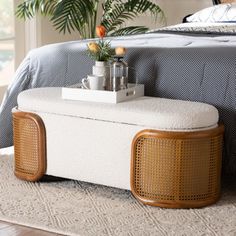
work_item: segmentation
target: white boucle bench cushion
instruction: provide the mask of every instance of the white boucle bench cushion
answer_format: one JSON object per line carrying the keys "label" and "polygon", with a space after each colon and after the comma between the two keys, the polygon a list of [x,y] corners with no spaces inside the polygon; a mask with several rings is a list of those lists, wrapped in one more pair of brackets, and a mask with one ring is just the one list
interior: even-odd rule
{"label": "white boucle bench cushion", "polygon": [[56,88],[40,88],[23,91],[18,97],[18,108],[23,111],[37,112],[71,116],[112,122],[143,126],[163,130],[198,130],[211,128],[216,126],[219,118],[218,112],[215,107],[204,103],[167,99],[152,97],[141,97],[137,99],[115,104],[99,103],[79,101],[63,100],[61,97],[61,88]]}

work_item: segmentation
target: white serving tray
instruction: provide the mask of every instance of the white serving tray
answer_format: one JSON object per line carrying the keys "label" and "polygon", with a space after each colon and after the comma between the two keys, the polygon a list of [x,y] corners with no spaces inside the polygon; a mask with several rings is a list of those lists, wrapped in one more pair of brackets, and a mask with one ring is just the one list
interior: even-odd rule
{"label": "white serving tray", "polygon": [[88,101],[96,102],[113,103],[117,103],[128,100],[144,96],[144,85],[142,84],[128,84],[128,88],[126,89],[120,90],[116,92],[114,91],[94,90],[90,90],[81,88],[81,83],[77,84],[76,84],[69,87],[63,87],[62,90],[62,98],[65,99],[71,100]]}

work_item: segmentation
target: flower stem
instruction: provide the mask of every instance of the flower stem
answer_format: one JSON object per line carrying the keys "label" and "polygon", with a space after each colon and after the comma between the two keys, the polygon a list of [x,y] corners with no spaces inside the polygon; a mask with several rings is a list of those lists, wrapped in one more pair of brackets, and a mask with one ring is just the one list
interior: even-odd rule
{"label": "flower stem", "polygon": [[91,37],[94,38],[95,38],[96,25],[97,21],[97,16],[98,6],[99,0],[95,0],[94,7],[94,13],[93,20],[91,24]]}

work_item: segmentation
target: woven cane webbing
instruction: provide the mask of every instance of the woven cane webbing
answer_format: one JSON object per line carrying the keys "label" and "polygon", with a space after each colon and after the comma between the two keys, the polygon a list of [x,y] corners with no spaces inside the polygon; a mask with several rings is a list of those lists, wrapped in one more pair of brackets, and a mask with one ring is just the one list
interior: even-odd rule
{"label": "woven cane webbing", "polygon": [[46,159],[45,161],[46,156],[45,145],[46,145],[45,138],[45,130],[44,125],[40,117],[35,114],[23,112],[13,112],[13,121],[14,141],[15,157],[14,155],[15,161],[15,175],[19,178],[30,181],[35,181],[41,178],[45,174],[46,168]]}
{"label": "woven cane webbing", "polygon": [[[168,132],[148,131],[144,131],[137,135],[133,143],[131,170],[131,187],[132,191],[137,198],[146,204],[176,208],[181,207],[200,207],[214,202],[218,199],[220,191],[221,158],[222,148],[222,137],[223,127],[221,126],[218,133],[209,136],[203,135],[202,138],[200,132],[196,132],[181,138],[181,132],[178,138],[174,137],[172,133]],[[207,134],[207,131],[203,131],[203,134]],[[160,132],[161,136],[159,137]]]}

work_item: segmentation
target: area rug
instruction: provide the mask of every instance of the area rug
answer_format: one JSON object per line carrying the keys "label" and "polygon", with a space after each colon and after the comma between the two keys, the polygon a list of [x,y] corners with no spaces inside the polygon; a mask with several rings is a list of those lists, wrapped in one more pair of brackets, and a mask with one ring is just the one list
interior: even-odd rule
{"label": "area rug", "polygon": [[119,235],[139,236],[152,235],[219,235],[236,236],[236,189],[229,187],[223,188],[221,200],[217,204],[200,209],[179,210],[171,209],[166,209],[148,206],[144,206],[134,199],[129,191],[101,186],[72,180],[46,181],[35,183],[24,182],[14,177],[13,172],[13,160],[12,155],[0,155],[0,220],[41,229],[66,235],[79,235],[83,236],[106,235],[112,236]]}

